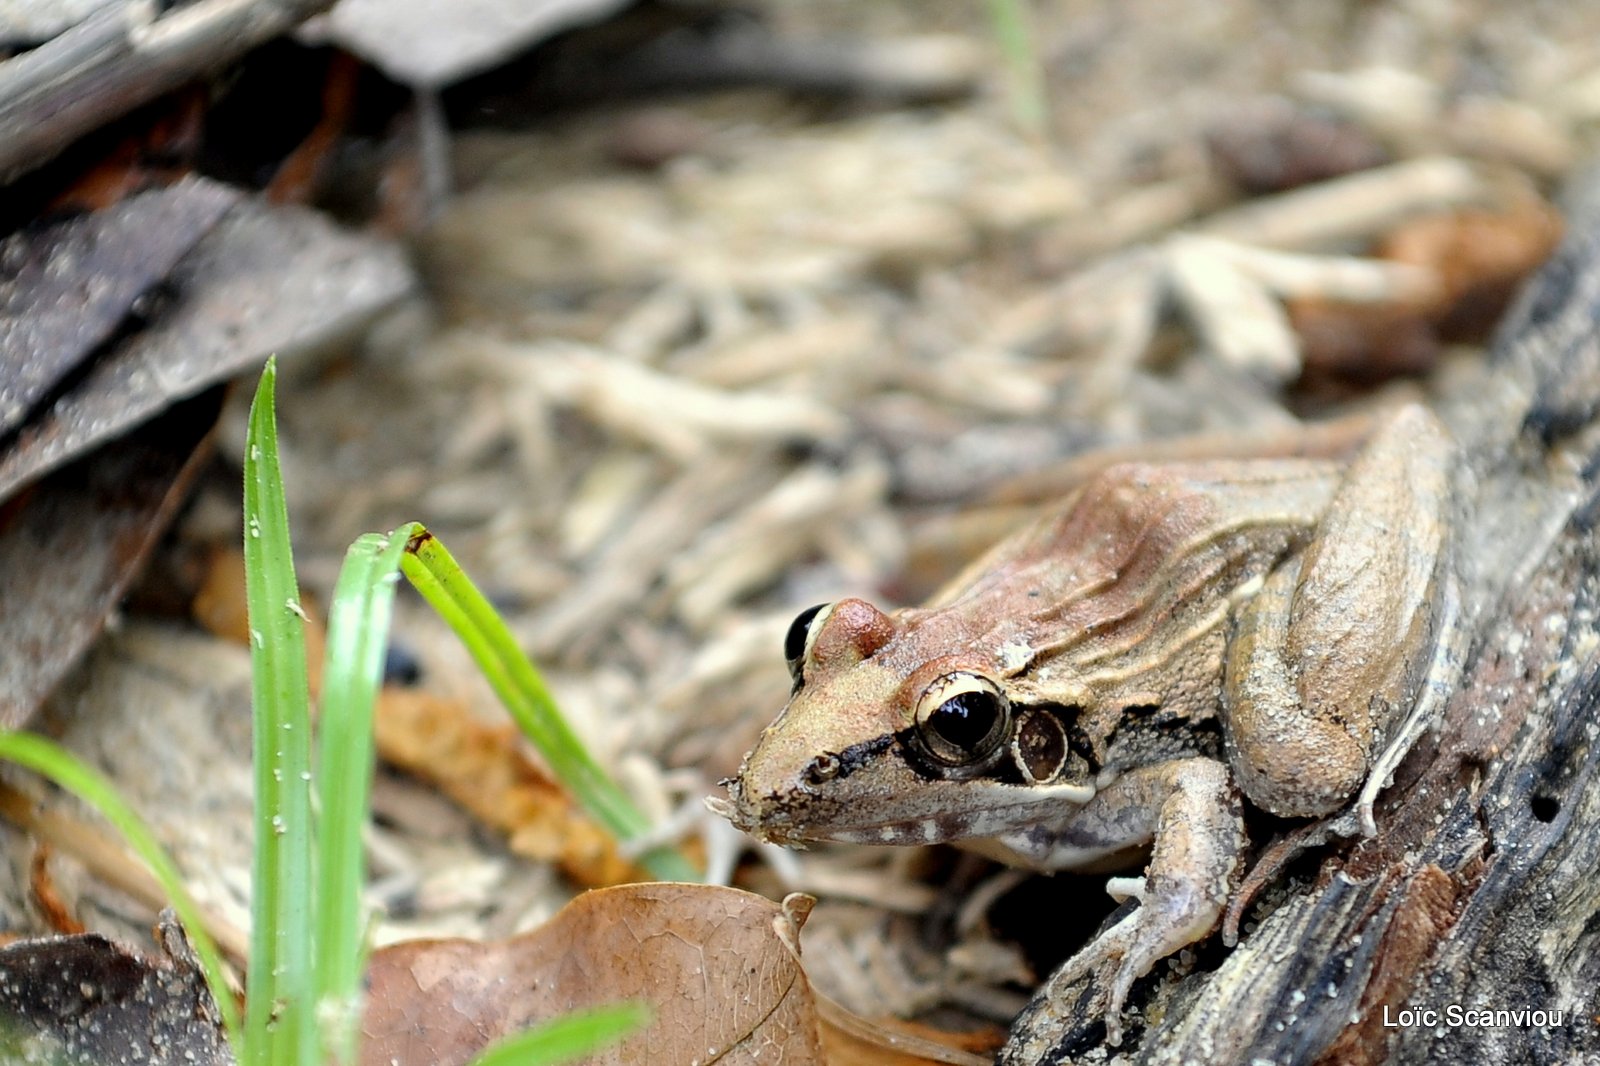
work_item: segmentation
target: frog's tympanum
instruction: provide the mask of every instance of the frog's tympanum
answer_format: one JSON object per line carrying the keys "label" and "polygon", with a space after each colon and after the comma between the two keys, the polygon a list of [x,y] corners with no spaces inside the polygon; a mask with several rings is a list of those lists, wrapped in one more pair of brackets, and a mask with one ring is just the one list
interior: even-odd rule
{"label": "frog's tympanum", "polygon": [[759,838],[782,843],[841,841],[898,845],[954,842],[1010,863],[1045,870],[1116,867],[1149,855],[1141,877],[1113,879],[1112,894],[1139,899],[1136,908],[1066,963],[1054,986],[1092,971],[1106,992],[1108,1037],[1119,1042],[1121,1012],[1132,983],[1160,960],[1214,931],[1237,876],[1245,841],[1241,801],[1282,817],[1326,816],[1350,805],[1423,687],[1432,657],[1448,554],[1446,513],[1453,447],[1432,414],[1409,406],[1386,419],[1352,460],[1273,459],[1119,464],[1100,472],[1060,509],[993,549],[925,607],[885,613],[861,599],[847,599],[802,613],[788,636],[792,699],[749,753],[716,809]]}

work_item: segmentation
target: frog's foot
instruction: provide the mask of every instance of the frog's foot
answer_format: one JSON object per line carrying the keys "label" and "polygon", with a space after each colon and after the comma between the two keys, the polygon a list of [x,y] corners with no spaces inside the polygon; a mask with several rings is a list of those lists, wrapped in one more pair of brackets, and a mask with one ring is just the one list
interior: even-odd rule
{"label": "frog's foot", "polygon": [[1139,899],[1139,906],[1075,955],[1050,980],[1051,995],[1059,1001],[1074,982],[1091,973],[1106,994],[1107,1043],[1118,1045],[1122,1037],[1121,1014],[1133,984],[1160,960],[1209,935],[1221,917],[1244,843],[1240,798],[1225,766],[1214,760],[1197,757],[1170,761],[1134,769],[1106,787],[1065,826],[1057,842],[1082,848],[1153,841],[1149,864],[1143,878],[1113,878],[1106,886],[1115,899]]}
{"label": "frog's foot", "polygon": [[1122,1035],[1122,1014],[1133,983],[1151,970],[1158,961],[1205,937],[1215,926],[1222,912],[1222,902],[1190,885],[1176,895],[1158,896],[1146,888],[1146,878],[1117,878],[1108,884],[1113,896],[1137,897],[1140,905],[1067,962],[1051,979],[1052,994],[1058,996],[1080,978],[1091,974],[1106,994],[1105,1017],[1108,1044],[1120,1046]]}
{"label": "frog's foot", "polygon": [[1138,956],[1149,953],[1132,950],[1139,941],[1138,918],[1144,910],[1142,905],[1081,950],[1050,978],[1050,995],[1059,1002],[1064,1001],[1066,990],[1083,977],[1092,975],[1096,985],[1105,997],[1104,1016],[1108,1043],[1113,1046],[1120,1045],[1122,1036],[1122,1014],[1132,983],[1146,972],[1163,953],[1158,952],[1144,961],[1143,968],[1139,966]]}

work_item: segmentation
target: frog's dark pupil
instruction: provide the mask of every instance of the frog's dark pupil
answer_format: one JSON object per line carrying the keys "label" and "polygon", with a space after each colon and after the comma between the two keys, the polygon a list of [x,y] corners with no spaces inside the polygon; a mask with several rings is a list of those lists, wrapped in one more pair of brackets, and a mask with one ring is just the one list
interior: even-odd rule
{"label": "frog's dark pupil", "polygon": [[820,604],[803,610],[791,624],[784,641],[784,652],[791,676],[798,686],[802,676],[803,661],[810,624],[819,612],[828,605]]}
{"label": "frog's dark pupil", "polygon": [[1000,700],[993,692],[969,691],[954,696],[942,703],[931,717],[930,724],[944,740],[962,751],[976,753],[985,740],[990,737],[1001,714]]}

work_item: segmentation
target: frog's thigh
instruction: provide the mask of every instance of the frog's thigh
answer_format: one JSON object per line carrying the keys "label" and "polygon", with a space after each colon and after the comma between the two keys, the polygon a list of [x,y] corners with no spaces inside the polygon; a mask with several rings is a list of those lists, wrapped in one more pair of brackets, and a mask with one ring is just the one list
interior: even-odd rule
{"label": "frog's thigh", "polygon": [[1224,684],[1226,738],[1235,776],[1253,803],[1282,816],[1312,816],[1335,811],[1358,790],[1391,722],[1402,716],[1414,697],[1433,644],[1433,606],[1444,557],[1451,443],[1436,419],[1421,407],[1406,407],[1381,428],[1351,466],[1331,502],[1317,535],[1296,564],[1279,569],[1239,612],[1229,649]]}

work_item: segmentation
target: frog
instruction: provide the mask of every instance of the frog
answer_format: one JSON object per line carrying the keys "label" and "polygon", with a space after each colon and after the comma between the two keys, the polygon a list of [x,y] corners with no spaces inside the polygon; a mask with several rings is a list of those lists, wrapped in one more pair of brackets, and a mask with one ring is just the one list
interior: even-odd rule
{"label": "frog", "polygon": [[1104,1005],[1108,1044],[1117,1045],[1132,985],[1160,961],[1214,933],[1247,854],[1246,804],[1282,819],[1329,819],[1361,802],[1364,827],[1401,733],[1415,737],[1415,716],[1435,670],[1451,571],[1450,512],[1456,449],[1448,433],[1427,407],[1409,403],[1378,419],[1354,455],[1121,462],[1105,467],[1058,506],[983,554],[923,606],[886,611],[852,596],[801,612],[788,631],[784,651],[793,684],[788,703],[757,740],[712,808],[758,839],[793,846],[822,841],[891,845],[953,844],[1009,864],[1038,871],[1140,872],[1107,881],[1110,894],[1133,907],[1061,965],[1048,987],[1062,990],[1090,976]]}

